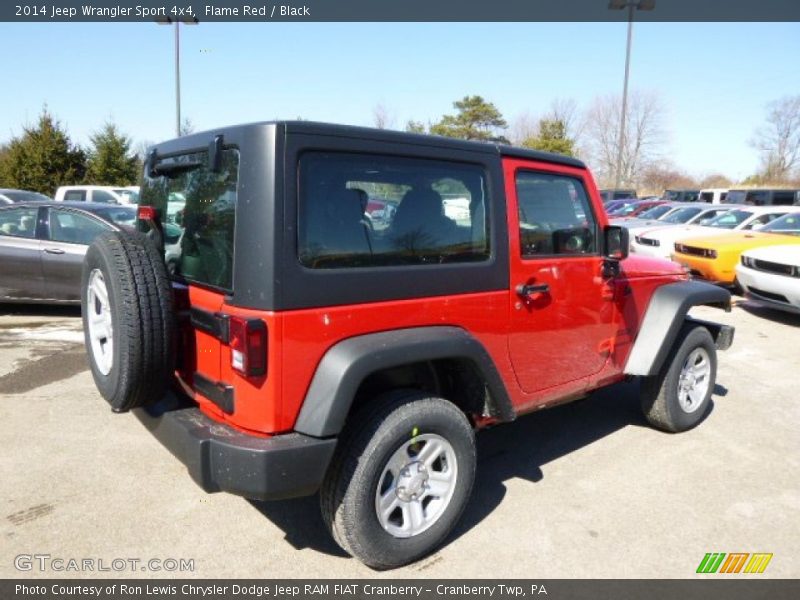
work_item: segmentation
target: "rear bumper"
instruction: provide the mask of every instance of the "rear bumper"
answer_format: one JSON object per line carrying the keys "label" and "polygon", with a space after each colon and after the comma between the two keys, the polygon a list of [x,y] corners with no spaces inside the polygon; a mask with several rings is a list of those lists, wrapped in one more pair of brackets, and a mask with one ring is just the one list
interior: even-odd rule
{"label": "rear bumper", "polygon": [[311,495],[319,489],[337,443],[335,438],[321,439],[297,433],[290,433],[267,438],[251,436],[214,421],[205,415],[195,406],[181,406],[175,396],[169,396],[156,406],[136,409],[133,413],[165,447],[186,466],[192,479],[208,493],[223,491],[254,499],[271,500]]}

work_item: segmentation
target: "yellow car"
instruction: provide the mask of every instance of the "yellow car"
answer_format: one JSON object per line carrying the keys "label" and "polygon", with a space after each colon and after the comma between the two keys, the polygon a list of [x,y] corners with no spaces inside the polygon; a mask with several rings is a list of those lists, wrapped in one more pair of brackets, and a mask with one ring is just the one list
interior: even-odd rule
{"label": "yellow car", "polygon": [[800,245],[800,208],[797,212],[789,213],[773,221],[758,231],[734,232],[728,234],[705,237],[693,237],[675,241],[674,251],[671,255],[672,260],[686,267],[692,276],[716,283],[732,285],[737,283],[735,268],[742,252],[753,248],[776,245]]}

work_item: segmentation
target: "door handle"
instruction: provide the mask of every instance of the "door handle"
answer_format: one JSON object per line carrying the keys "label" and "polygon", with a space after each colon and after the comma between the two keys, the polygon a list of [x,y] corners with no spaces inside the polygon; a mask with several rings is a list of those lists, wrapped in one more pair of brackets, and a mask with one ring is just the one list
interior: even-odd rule
{"label": "door handle", "polygon": [[65,251],[61,249],[57,248],[45,248],[44,250],[45,252],[50,254],[61,255],[65,254]]}
{"label": "door handle", "polygon": [[549,285],[545,283],[541,284],[520,284],[516,286],[515,290],[518,295],[522,297],[527,297],[531,296],[535,294],[544,293],[549,293]]}

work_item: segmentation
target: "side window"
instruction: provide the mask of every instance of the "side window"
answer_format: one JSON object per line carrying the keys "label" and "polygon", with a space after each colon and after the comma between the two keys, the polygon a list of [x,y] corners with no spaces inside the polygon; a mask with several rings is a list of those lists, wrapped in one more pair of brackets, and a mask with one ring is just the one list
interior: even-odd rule
{"label": "side window", "polygon": [[27,238],[34,238],[35,234],[38,208],[16,208],[0,211],[0,235]]}
{"label": "side window", "polygon": [[521,171],[516,174],[516,186],[519,206],[520,248],[522,256],[531,257],[546,255],[579,255],[596,253],[596,224],[584,185],[579,179],[566,176]]}
{"label": "side window", "polygon": [[298,259],[303,266],[313,269],[351,268],[472,262],[488,260],[490,254],[487,221],[487,199],[484,171],[480,166],[440,161],[386,156],[311,152],[301,156],[298,207]]}
{"label": "side window", "polygon": [[749,192],[744,203],[757,206],[762,206],[768,203],[769,192],[764,191],[757,191],[753,192]]}
{"label": "side window", "polygon": [[82,202],[86,200],[86,190],[67,190],[64,195],[64,201],[78,201]]}
{"label": "side window", "polygon": [[98,220],[80,213],[55,209],[51,209],[49,222],[50,236],[51,241],[88,245],[102,232],[110,230],[110,226]]}
{"label": "side window", "polygon": [[107,191],[103,190],[96,189],[92,191],[92,202],[101,203],[116,203],[117,201],[116,197]]}
{"label": "side window", "polygon": [[792,191],[786,190],[788,191],[776,191],[773,195],[773,200],[772,204],[777,205],[792,205],[794,202],[794,195]]}

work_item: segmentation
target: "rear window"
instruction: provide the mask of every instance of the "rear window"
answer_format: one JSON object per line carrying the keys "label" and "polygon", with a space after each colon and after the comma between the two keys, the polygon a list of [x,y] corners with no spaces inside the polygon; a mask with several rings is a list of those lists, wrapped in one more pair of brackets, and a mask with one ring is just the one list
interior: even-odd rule
{"label": "rear window", "polygon": [[69,190],[64,193],[63,200],[72,202],[81,201],[85,201],[86,197],[86,190]]}
{"label": "rear window", "polygon": [[301,156],[298,212],[298,259],[303,266],[313,269],[362,268],[378,266],[430,265],[485,261],[490,257],[488,227],[486,182],[482,167],[467,164],[386,156],[337,153],[310,152]]}
{"label": "rear window", "polygon": [[204,151],[172,157],[158,163],[157,167],[162,176],[145,177],[140,193],[140,204],[158,207],[162,215],[162,222],[170,225],[168,233],[170,239],[180,240],[180,248],[170,250],[170,259],[175,263],[175,273],[178,278],[227,291],[232,291],[234,243],[234,231],[239,163],[239,152],[235,149],[224,149],[219,171],[212,171],[208,163],[208,152]]}

